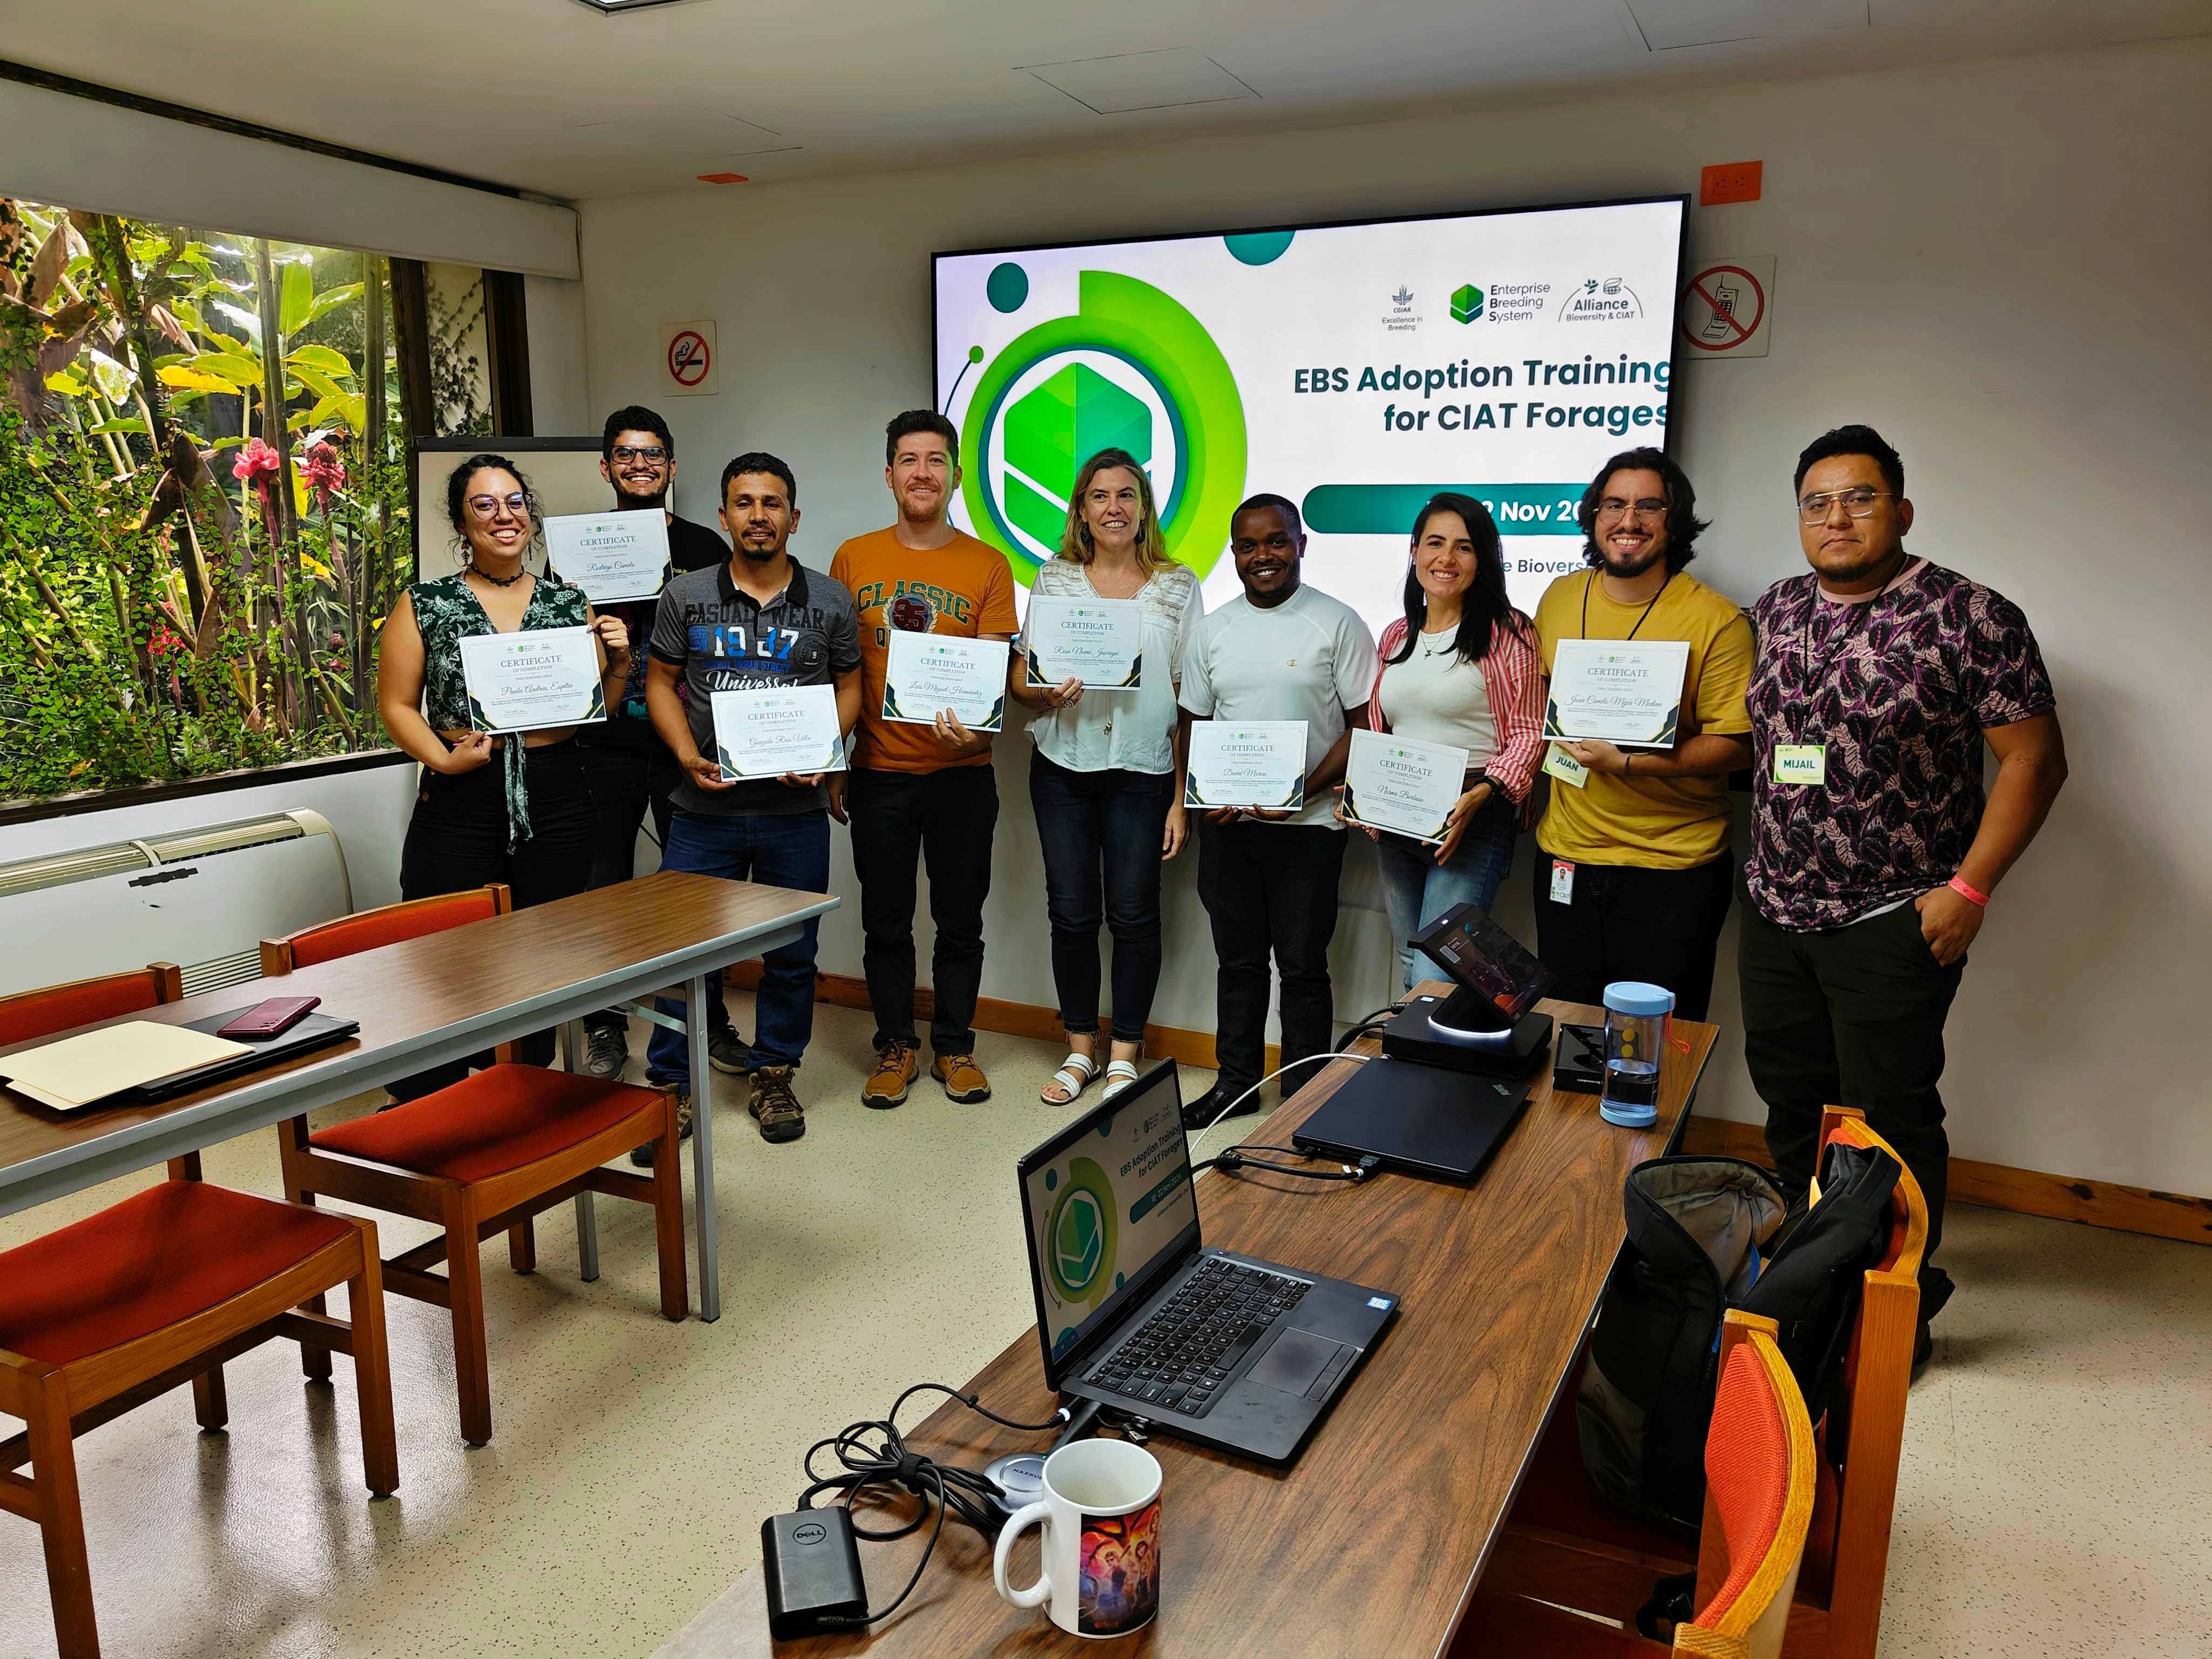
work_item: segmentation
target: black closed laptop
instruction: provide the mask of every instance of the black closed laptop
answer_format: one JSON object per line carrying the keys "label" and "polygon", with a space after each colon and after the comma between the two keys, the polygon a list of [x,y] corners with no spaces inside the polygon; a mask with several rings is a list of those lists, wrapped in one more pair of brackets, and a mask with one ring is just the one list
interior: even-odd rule
{"label": "black closed laptop", "polygon": [[1024,1157],[1018,1168],[1047,1384],[1148,1419],[1162,1432],[1282,1467],[1291,1463],[1398,1309],[1396,1295],[1204,1246],[1200,1235],[1176,1066],[1165,1061]]}

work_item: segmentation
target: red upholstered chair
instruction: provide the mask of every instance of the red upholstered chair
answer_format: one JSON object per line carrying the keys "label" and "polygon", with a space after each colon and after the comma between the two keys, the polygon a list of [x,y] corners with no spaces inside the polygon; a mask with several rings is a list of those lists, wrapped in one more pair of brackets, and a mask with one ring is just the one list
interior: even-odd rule
{"label": "red upholstered chair", "polygon": [[[655,1211],[661,1314],[673,1322],[684,1318],[688,1304],[675,1093],[504,1061],[418,1099],[313,1133],[302,1117],[282,1126],[280,1145],[287,1195],[308,1205],[319,1194],[438,1224],[442,1234],[383,1263],[385,1285],[392,1291],[448,1309],[453,1321],[462,1437],[472,1447],[488,1443],[492,1430],[479,1244],[506,1231],[514,1271],[535,1271],[532,1218],[586,1190],[646,1203]],[[388,906],[261,944],[263,972],[269,975],[507,912],[508,890],[495,884],[466,893]],[[652,1177],[600,1167],[611,1158],[646,1142],[657,1143]],[[448,1269],[442,1279],[425,1270],[441,1258]],[[311,1370],[319,1356],[302,1352]]]}
{"label": "red upholstered chair", "polygon": [[[1698,1565],[1697,1613],[1675,1628],[1671,1652],[1722,1659],[1777,1659],[1781,1654],[1814,1504],[1815,1462],[1813,1431],[1802,1395],[1775,1341],[1778,1328],[1770,1320],[1731,1310],[1724,1316],[1716,1402],[1705,1449],[1707,1493]],[[1484,1590],[1472,1602],[1453,1653],[1534,1656],[1547,1659],[1630,1659],[1670,1651],[1624,1627],[1604,1624],[1543,1601]]]}
{"label": "red upholstered chair", "polygon": [[[1929,1227],[1924,1197],[1903,1160],[1891,1201],[1892,1234],[1881,1263],[1867,1271],[1840,1379],[1816,1432],[1815,1499],[1790,1621],[1799,1650],[1835,1659],[1875,1659],[1918,1305],[1918,1276]],[[1571,1389],[1552,1414],[1482,1582],[1485,1592],[1513,1593],[1625,1621],[1644,1604],[1656,1579],[1691,1571],[1690,1552],[1673,1537],[1639,1528],[1602,1505],[1581,1465]],[[1839,1139],[1895,1153],[1856,1109],[1829,1107],[1824,1112],[1820,1146]]]}
{"label": "red upholstered chair", "polygon": [[[170,1162],[170,1181],[0,1256],[0,1412],[25,1420],[25,1431],[0,1442],[0,1506],[41,1527],[58,1648],[66,1659],[97,1655],[99,1645],[74,1458],[76,1437],[190,1380],[200,1425],[216,1431],[228,1421],[221,1364],[270,1338],[313,1339],[319,1350],[347,1352],[354,1358],[366,1485],[376,1497],[396,1491],[398,1474],[375,1226],[368,1220],[327,1214],[200,1182],[197,1154]],[[158,963],[152,968],[0,1000],[0,1042],[17,1043],[175,998],[179,969]],[[348,1285],[350,1322],[293,1312],[296,1304],[341,1285]],[[13,1473],[28,1462],[29,1479]]]}

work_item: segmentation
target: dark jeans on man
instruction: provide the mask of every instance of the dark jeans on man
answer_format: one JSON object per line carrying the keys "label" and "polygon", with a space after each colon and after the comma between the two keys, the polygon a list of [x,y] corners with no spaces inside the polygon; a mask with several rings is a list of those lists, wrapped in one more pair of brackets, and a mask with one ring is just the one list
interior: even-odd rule
{"label": "dark jeans on man", "polygon": [[1553,856],[1539,848],[1534,862],[1534,896],[1539,957],[1560,977],[1550,994],[1561,1001],[1600,1004],[1606,984],[1625,980],[1656,984],[1674,993],[1679,1016],[1703,1022],[1708,1014],[1717,941],[1731,899],[1737,861],[1728,852],[1705,864],[1682,871],[1577,862],[1570,903],[1556,903],[1550,897]]}
{"label": "dark jeans on man", "polygon": [[932,1049],[939,1055],[970,1054],[975,1046],[973,1024],[984,955],[982,913],[990,883],[993,837],[999,805],[994,769],[986,763],[915,774],[856,767],[849,775],[848,799],[854,860],[860,890],[864,971],[876,1020],[878,1048],[893,1041],[918,1043],[914,1016],[916,969],[913,923],[917,898],[917,861],[927,870],[933,927]]}
{"label": "dark jeans on man", "polygon": [[1054,972],[1063,1025],[1072,1035],[1097,1035],[1101,981],[1097,935],[1103,920],[1113,939],[1111,1038],[1141,1044],[1160,973],[1162,959],[1162,853],[1165,821],[1174,795],[1175,775],[1112,769],[1085,773],[1060,767],[1039,752],[1032,754],[1029,787],[1044,860]]}
{"label": "dark jeans on man", "polygon": [[[664,847],[662,868],[812,892],[826,891],[830,878],[830,835],[826,813],[709,815],[676,811]],[[807,920],[799,939],[766,952],[755,1000],[755,1034],[750,1047],[746,1070],[799,1066],[811,1036],[815,1003],[814,977],[818,919]],[[687,1033],[655,1025],[649,1039],[646,1077],[652,1085],[672,1085],[688,1092],[692,1087]],[[683,1018],[686,1006],[674,998],[658,1000],[659,1012]]]}
{"label": "dark jeans on man", "polygon": [[[1264,1075],[1264,1031],[1270,981],[1270,951],[1280,975],[1280,1053],[1284,1065],[1332,1049],[1334,1008],[1327,952],[1336,925],[1339,886],[1347,836],[1341,830],[1322,826],[1201,819],[1199,828],[1199,891],[1209,915],[1218,962],[1216,1038],[1218,1098],[1226,1100],[1258,1083]],[[1310,1079],[1313,1070],[1305,1068],[1284,1079],[1285,1095]]]}
{"label": "dark jeans on man", "polygon": [[1739,956],[1747,1061],[1754,1085],[1768,1109],[1765,1139],[1789,1197],[1802,1194],[1813,1174],[1822,1107],[1836,1103],[1864,1110],[1869,1125],[1892,1146],[1920,1185],[1927,1206],[1929,1231],[1921,1277],[1923,1318],[1938,1312],[1954,1288],[1948,1274],[1931,1265],[1941,1239],[1948,1150],[1939,1083],[1945,1062],[1943,1026],[1966,964],[1938,965],[1922,933],[1918,912],[1910,904],[1843,927],[1811,933],[1783,930],[1748,902],[1744,908]]}
{"label": "dark jeans on man", "polygon": [[[508,885],[514,908],[520,909],[585,891],[589,879],[592,826],[592,800],[576,744],[572,740],[528,750],[525,762],[532,833],[509,850],[504,754],[467,773],[450,775],[424,771],[403,848],[400,872],[401,896],[409,900],[467,890],[496,882]],[[471,1068],[492,1065],[494,1055],[488,1051],[394,1081],[387,1089],[395,1101],[406,1102],[460,1081]],[[548,1066],[554,1056],[554,1032],[548,1030],[532,1033],[517,1042],[518,1057],[528,1063]]]}
{"label": "dark jeans on man", "polygon": [[[623,734],[600,735],[580,731],[577,738],[593,803],[594,823],[589,890],[595,890],[633,878],[635,863],[635,841],[649,810],[654,823],[654,837],[665,852],[672,814],[671,793],[680,779],[680,770],[657,738],[644,743]],[[605,1009],[584,1016],[584,1024],[591,1030],[626,1029],[626,1014],[620,1009]],[[728,1024],[721,976],[716,974],[708,981],[710,1017],[717,1026]]]}

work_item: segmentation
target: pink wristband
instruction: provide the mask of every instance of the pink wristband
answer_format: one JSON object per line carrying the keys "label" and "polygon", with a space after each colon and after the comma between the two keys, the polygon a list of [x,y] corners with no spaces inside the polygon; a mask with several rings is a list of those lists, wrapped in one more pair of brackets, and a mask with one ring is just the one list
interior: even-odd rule
{"label": "pink wristband", "polygon": [[1948,888],[1978,907],[1985,908],[1990,901],[1990,896],[1976,889],[1966,882],[1961,877],[1955,875],[1948,883]]}

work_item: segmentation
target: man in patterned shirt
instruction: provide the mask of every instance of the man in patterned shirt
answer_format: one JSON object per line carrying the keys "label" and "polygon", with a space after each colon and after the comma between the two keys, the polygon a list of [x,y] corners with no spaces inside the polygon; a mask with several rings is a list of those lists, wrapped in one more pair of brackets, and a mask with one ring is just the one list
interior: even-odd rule
{"label": "man in patterned shirt", "polygon": [[[1997,592],[1905,551],[1913,517],[1899,454],[1871,428],[1849,425],[1824,434],[1800,455],[1796,475],[1802,546],[1812,573],[1776,582],[1753,608],[1758,648],[1748,700],[1754,747],[1753,835],[1739,957],[1747,1066],[1768,1110],[1767,1147],[1793,1195],[1808,1186],[1824,1104],[1859,1107],[1912,1171],[1928,1202],[1929,1261],[1940,1240],[1948,1148],[1940,1092],[1945,1019],[1991,893],[2036,835],[2068,771],[2051,681],[2023,613]],[[1927,1322],[1951,1294],[1948,1274],[1923,1264],[1917,1364],[1929,1353]],[[1983,744],[1997,755],[1996,778],[1984,801]]]}

